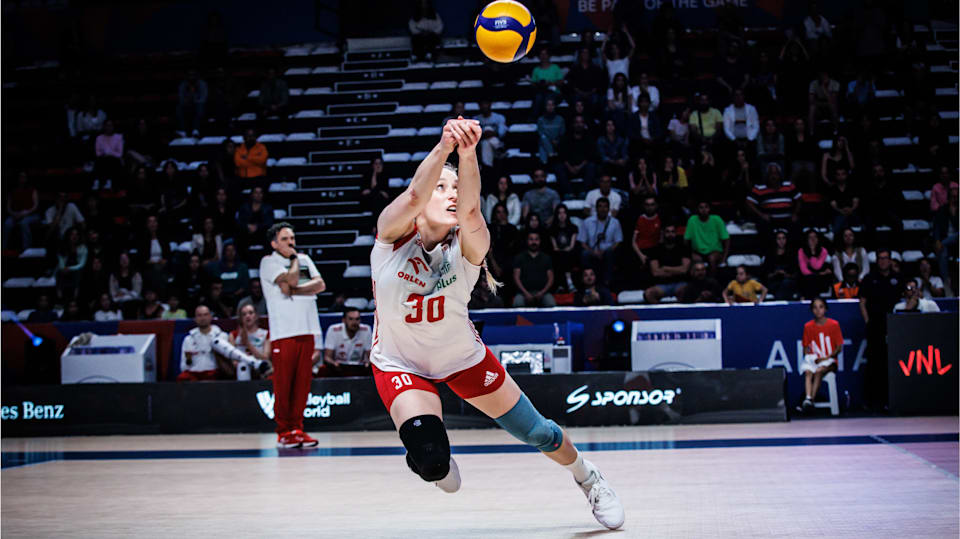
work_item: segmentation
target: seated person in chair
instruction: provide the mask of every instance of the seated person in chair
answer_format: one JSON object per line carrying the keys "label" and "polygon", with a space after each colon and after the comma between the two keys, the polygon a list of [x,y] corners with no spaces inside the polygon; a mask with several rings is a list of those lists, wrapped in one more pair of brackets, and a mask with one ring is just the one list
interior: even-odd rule
{"label": "seated person in chair", "polygon": [[815,319],[805,323],[802,342],[804,351],[804,358],[800,365],[800,371],[805,375],[805,398],[801,406],[802,411],[808,411],[814,407],[813,402],[824,376],[828,373],[837,370],[837,358],[843,347],[843,337],[838,321],[826,317],[827,305],[823,299],[817,297],[809,305]]}

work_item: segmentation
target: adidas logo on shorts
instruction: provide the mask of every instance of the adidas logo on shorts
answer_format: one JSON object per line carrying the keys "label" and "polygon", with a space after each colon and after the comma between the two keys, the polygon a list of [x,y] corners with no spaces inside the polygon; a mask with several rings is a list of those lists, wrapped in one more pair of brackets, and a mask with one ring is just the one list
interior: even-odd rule
{"label": "adidas logo on shorts", "polygon": [[483,386],[486,387],[490,386],[491,384],[495,382],[499,375],[499,373],[492,372],[487,370]]}

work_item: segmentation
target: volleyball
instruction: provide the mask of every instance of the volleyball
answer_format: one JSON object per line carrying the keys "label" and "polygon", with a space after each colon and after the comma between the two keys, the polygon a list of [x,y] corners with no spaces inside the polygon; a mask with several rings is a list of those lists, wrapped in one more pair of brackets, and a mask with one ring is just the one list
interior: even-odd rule
{"label": "volleyball", "polygon": [[509,63],[519,60],[530,51],[536,39],[536,26],[533,16],[525,6],[513,0],[497,0],[487,5],[481,12],[475,22],[475,33],[476,41],[482,52],[491,60],[502,63]]}

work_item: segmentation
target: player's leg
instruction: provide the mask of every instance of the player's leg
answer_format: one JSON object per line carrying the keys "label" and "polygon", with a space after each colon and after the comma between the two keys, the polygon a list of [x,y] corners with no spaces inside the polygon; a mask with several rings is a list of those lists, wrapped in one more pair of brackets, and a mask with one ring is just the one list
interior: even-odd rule
{"label": "player's leg", "polygon": [[813,371],[807,371],[804,373],[805,379],[805,397],[808,401],[814,396],[813,389]]}
{"label": "player's leg", "polygon": [[294,432],[300,439],[304,447],[313,447],[318,445],[318,441],[304,432],[303,427],[304,412],[311,387],[312,379],[312,359],[315,341],[312,335],[302,335],[295,337],[297,347],[292,376],[291,387],[291,399],[289,404],[291,425]]}
{"label": "player's leg", "polygon": [[406,451],[406,461],[411,470],[426,481],[433,482],[444,491],[453,493],[459,489],[460,479],[458,468],[451,457],[449,440],[442,419],[442,407],[438,393],[432,382],[412,374],[397,372],[384,372],[374,368],[374,378],[378,392],[390,414]]}
{"label": "player's leg", "polygon": [[498,361],[488,349],[485,358],[477,365],[458,374],[447,382],[450,388],[472,405],[493,419],[505,430],[518,439],[538,449],[548,457],[570,470],[576,481],[587,497],[598,521],[607,528],[615,529],[621,526],[624,520],[623,508],[617,496],[595,465],[582,457],[564,430],[555,423],[539,413]]}
{"label": "player's leg", "polygon": [[298,447],[300,443],[291,439],[289,434],[292,429],[292,414],[290,403],[297,348],[293,338],[278,339],[272,342],[272,357],[274,365],[273,385],[274,393],[274,415],[277,426],[276,431],[278,435],[278,445],[285,448]]}

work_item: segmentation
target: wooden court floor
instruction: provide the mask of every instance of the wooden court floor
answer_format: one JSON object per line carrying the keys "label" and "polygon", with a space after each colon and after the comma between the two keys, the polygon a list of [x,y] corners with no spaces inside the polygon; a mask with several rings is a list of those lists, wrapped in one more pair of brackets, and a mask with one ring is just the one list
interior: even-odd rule
{"label": "wooden court floor", "polygon": [[830,538],[839,537],[959,537],[958,417],[938,418],[883,418],[794,421],[790,423],[571,429],[573,438],[609,479],[624,503],[627,519],[621,531],[607,532],[594,521],[585,499],[567,472],[539,454],[528,452],[507,434],[497,430],[458,430],[449,434],[464,482],[460,492],[450,496],[407,471],[398,440],[393,432],[324,433],[316,450],[276,451],[272,435],[146,436],[2,439],[3,468],[0,474],[0,531],[3,537],[556,537],[644,537],[659,538],[738,537]]}

